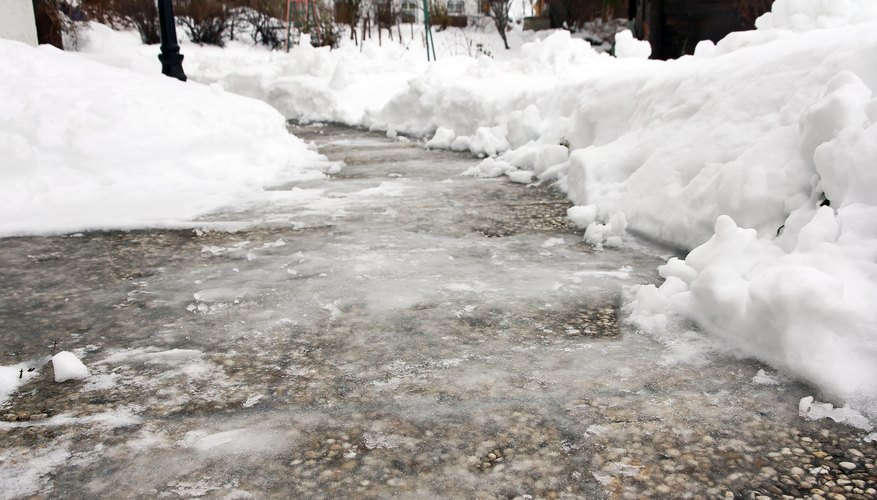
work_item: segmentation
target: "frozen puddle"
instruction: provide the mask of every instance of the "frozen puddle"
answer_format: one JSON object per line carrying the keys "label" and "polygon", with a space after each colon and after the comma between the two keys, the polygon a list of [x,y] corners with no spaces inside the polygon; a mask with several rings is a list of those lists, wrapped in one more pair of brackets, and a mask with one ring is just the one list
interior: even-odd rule
{"label": "frozen puddle", "polygon": [[295,133],[318,143],[325,154],[348,165],[334,178],[274,188],[263,203],[215,214],[198,222],[199,230],[136,231],[0,240],[0,343],[5,367],[43,359],[55,349],[75,352],[90,370],[86,380],[55,383],[50,365],[36,367],[0,407],[0,497],[127,497],[286,498],[295,497],[600,498],[765,496],[875,498],[875,442],[865,442],[863,432],[824,420],[800,419],[796,402],[814,392],[748,362],[702,351],[703,337],[695,331],[660,342],[632,331],[623,321],[628,286],[655,281],[660,252],[632,239],[625,248],[596,253],[564,219],[568,204],[549,188],[459,177],[473,159],[359,131],[328,126],[296,128]]}

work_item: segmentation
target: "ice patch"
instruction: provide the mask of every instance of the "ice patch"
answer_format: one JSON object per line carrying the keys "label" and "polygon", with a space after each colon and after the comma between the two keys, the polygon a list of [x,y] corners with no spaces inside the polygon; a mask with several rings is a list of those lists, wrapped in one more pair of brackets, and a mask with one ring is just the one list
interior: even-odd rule
{"label": "ice patch", "polygon": [[188,432],[177,442],[178,446],[191,449],[211,455],[273,455],[285,449],[290,442],[290,436],[273,430],[263,430],[248,428],[239,428],[217,432],[211,432],[201,429]]}
{"label": "ice patch", "polygon": [[[4,498],[16,498],[25,497],[36,494],[48,483],[50,475],[54,469],[62,465],[69,460],[71,454],[66,448],[48,449],[37,447],[30,447],[26,449],[6,449],[0,463],[0,495]],[[10,459],[7,453],[14,453],[14,459]]]}
{"label": "ice patch", "polygon": [[346,195],[347,197],[358,198],[365,198],[381,196],[392,197],[402,197],[409,189],[402,181],[385,181],[378,186],[357,191]]}
{"label": "ice patch", "polygon": [[376,449],[389,449],[396,448],[409,442],[409,438],[392,434],[387,434],[376,432],[367,432],[363,434],[364,444],[369,450]]}
{"label": "ice patch", "polygon": [[847,406],[836,408],[830,403],[816,402],[812,396],[808,396],[801,399],[799,403],[799,415],[809,420],[818,420],[824,418],[830,418],[836,422],[846,424],[867,431],[871,431],[874,427],[870,421],[858,411],[852,409]]}
{"label": "ice patch", "polygon": [[757,373],[752,378],[752,383],[760,385],[780,385],[781,382],[776,376],[766,373],[764,369],[759,369]]}
{"label": "ice patch", "polygon": [[603,466],[599,472],[594,472],[592,473],[595,479],[603,485],[607,486],[611,484],[620,477],[634,477],[640,474],[644,467],[631,465],[620,462],[609,462]]}
{"label": "ice patch", "polygon": [[248,397],[247,399],[242,405],[243,408],[250,408],[256,405],[264,396],[263,394],[258,394]]}
{"label": "ice patch", "polygon": [[608,427],[597,424],[591,424],[586,430],[587,435],[600,435],[608,431],[609,429]]}
{"label": "ice patch", "polygon": [[564,238],[559,237],[557,238],[550,238],[544,242],[541,246],[543,248],[551,248],[555,246],[564,244],[565,242]]}
{"label": "ice patch", "polygon": [[110,411],[87,416],[75,417],[65,414],[61,414],[42,420],[19,422],[0,422],[0,429],[9,429],[35,427],[47,427],[81,425],[95,426],[110,429],[135,425],[139,424],[141,421],[140,417],[136,416],[140,409],[138,406],[133,405]]}

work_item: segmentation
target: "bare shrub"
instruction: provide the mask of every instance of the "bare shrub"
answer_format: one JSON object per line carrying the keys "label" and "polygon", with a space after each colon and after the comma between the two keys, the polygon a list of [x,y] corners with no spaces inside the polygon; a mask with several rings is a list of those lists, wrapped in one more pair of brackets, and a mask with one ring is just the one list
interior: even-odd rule
{"label": "bare shrub", "polygon": [[96,21],[114,28],[135,28],[140,35],[142,42],[146,44],[156,44],[160,42],[160,32],[157,7],[154,0],[80,0],[80,7],[85,13],[88,19]]}
{"label": "bare shrub", "polygon": [[216,0],[185,0],[177,2],[177,20],[183,27],[193,43],[223,46],[226,33],[230,26],[233,13],[230,4]]}

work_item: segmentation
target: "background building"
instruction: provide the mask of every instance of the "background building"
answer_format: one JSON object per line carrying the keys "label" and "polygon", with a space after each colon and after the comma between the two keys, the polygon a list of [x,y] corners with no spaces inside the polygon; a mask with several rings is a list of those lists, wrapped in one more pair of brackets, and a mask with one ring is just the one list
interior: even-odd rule
{"label": "background building", "polygon": [[36,46],[38,42],[34,13],[34,9],[31,0],[0,0],[0,38],[10,39],[30,44]]}

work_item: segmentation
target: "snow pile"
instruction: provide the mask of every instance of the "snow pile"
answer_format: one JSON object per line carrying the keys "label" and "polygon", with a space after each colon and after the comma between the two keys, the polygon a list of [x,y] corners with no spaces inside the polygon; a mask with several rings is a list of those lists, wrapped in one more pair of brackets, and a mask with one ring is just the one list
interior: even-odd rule
{"label": "snow pile", "polygon": [[[692,319],[734,349],[818,386],[827,397],[877,417],[877,313],[872,306],[877,298],[877,173],[877,101],[873,94],[877,78],[866,62],[877,53],[874,22],[843,29],[807,33],[771,42],[757,52],[753,46],[708,61],[736,60],[741,55],[773,61],[782,71],[772,71],[769,64],[761,65],[746,99],[751,105],[765,99],[780,99],[747,117],[742,94],[730,90],[703,103],[711,107],[726,105],[720,120],[697,119],[704,106],[678,124],[677,132],[662,134],[687,156],[658,148],[624,179],[611,169],[624,167],[615,161],[591,168],[597,162],[620,154],[620,148],[595,148],[574,154],[570,177],[571,191],[591,202],[608,198],[583,181],[615,178],[627,186],[611,193],[614,203],[625,208],[635,227],[683,246],[692,246],[705,234],[699,226],[717,215],[714,234],[682,261],[673,260],[659,270],[666,281],[658,288],[650,286],[639,289],[635,319],[648,328],[662,328],[675,315]],[[694,126],[717,128],[699,133],[700,149],[687,151],[674,139]],[[724,96],[740,100],[737,107],[722,102]],[[649,130],[634,130],[640,141],[649,134]],[[662,198],[666,204],[662,214],[654,214]],[[762,134],[760,138],[744,131],[748,126]],[[665,189],[650,191],[663,178]],[[806,56],[807,66],[795,61]],[[677,213],[676,203],[687,206]],[[584,177],[574,184],[574,174]]]}
{"label": "snow pile", "polygon": [[[269,51],[263,47],[232,41],[222,48],[182,43],[185,71],[192,80],[207,84],[216,83],[227,91],[266,101],[290,119],[335,122],[358,126],[375,124],[372,114],[378,112],[396,95],[407,90],[411,79],[429,74],[446,78],[445,69],[451,68],[452,74],[458,73],[458,68],[490,63],[494,59],[513,59],[530,40],[538,40],[546,36],[546,32],[513,32],[509,34],[512,51],[501,49],[501,38],[491,29],[492,24],[481,30],[449,29],[434,33],[440,68],[433,68],[426,60],[422,39],[421,26],[403,28],[401,33],[394,29],[392,41],[384,33],[383,42],[371,39],[358,46],[344,36],[340,49],[314,48],[304,42],[289,51]],[[133,32],[116,32],[98,23],[90,23],[80,34],[80,51],[93,60],[147,74],[157,73],[157,47],[139,45],[139,36]],[[410,129],[377,124],[378,128],[413,133]],[[589,46],[585,41],[577,40],[583,46]]]}
{"label": "snow pile", "polygon": [[877,4],[872,0],[846,0],[836,1],[814,0],[776,0],[773,4],[770,12],[760,17],[756,24],[757,28],[762,30],[775,29],[790,29],[796,31],[803,31],[817,29],[836,28],[871,21],[877,19]]}
{"label": "snow pile", "polygon": [[[226,49],[183,44],[185,70],[191,79],[203,83],[216,83],[227,91],[262,99],[291,119],[335,122],[419,136],[435,136],[429,147],[456,149],[491,156],[533,141],[556,146],[571,124],[567,118],[575,111],[580,82],[607,73],[637,67],[654,67],[657,62],[634,59],[619,60],[596,51],[586,40],[572,38],[568,31],[511,33],[513,51],[482,49],[493,57],[478,53],[474,46],[500,42],[496,33],[452,30],[435,33],[439,55],[438,62],[427,64],[417,31],[413,39],[403,32],[403,43],[386,41],[380,46],[371,39],[362,46],[351,45],[347,39],[339,50],[301,45],[288,52],[274,52],[231,42]],[[81,35],[81,51],[90,59],[148,74],[158,72],[155,47],[136,46],[137,34],[115,32],[94,22]],[[631,40],[632,47],[642,43]]]}
{"label": "snow pile", "polygon": [[619,58],[635,58],[646,59],[650,57],[652,49],[651,44],[647,41],[642,41],[635,38],[630,30],[625,30],[615,35],[615,56]]}
{"label": "snow pile", "polygon": [[53,367],[55,382],[63,382],[69,380],[80,380],[88,377],[89,373],[88,369],[79,359],[76,355],[68,351],[61,351],[54,355],[51,359]]}
{"label": "snow pile", "polygon": [[[577,107],[579,91],[583,83],[605,74],[635,67],[653,67],[655,62],[632,59],[621,60],[596,52],[586,41],[571,38],[567,31],[558,31],[544,38],[521,46],[519,58],[506,60],[455,58],[440,60],[422,74],[410,79],[406,88],[379,110],[368,115],[363,124],[379,129],[390,128],[412,135],[431,136],[430,147],[445,147],[490,156],[533,143],[534,147],[548,146],[557,147],[569,130],[571,123],[568,119]],[[518,160],[523,164],[536,158],[542,149],[536,149]],[[504,158],[507,162],[525,170],[532,170],[535,165],[522,166]]]}
{"label": "snow pile", "polygon": [[2,182],[0,186],[0,235],[102,228],[123,228],[173,224],[186,221],[236,200],[258,197],[266,184],[322,174],[308,169],[327,167],[325,160],[287,132],[283,117],[264,103],[226,93],[219,88],[176,81],[161,75],[143,76],[96,63],[44,46],[38,49],[0,39],[0,136]]}

